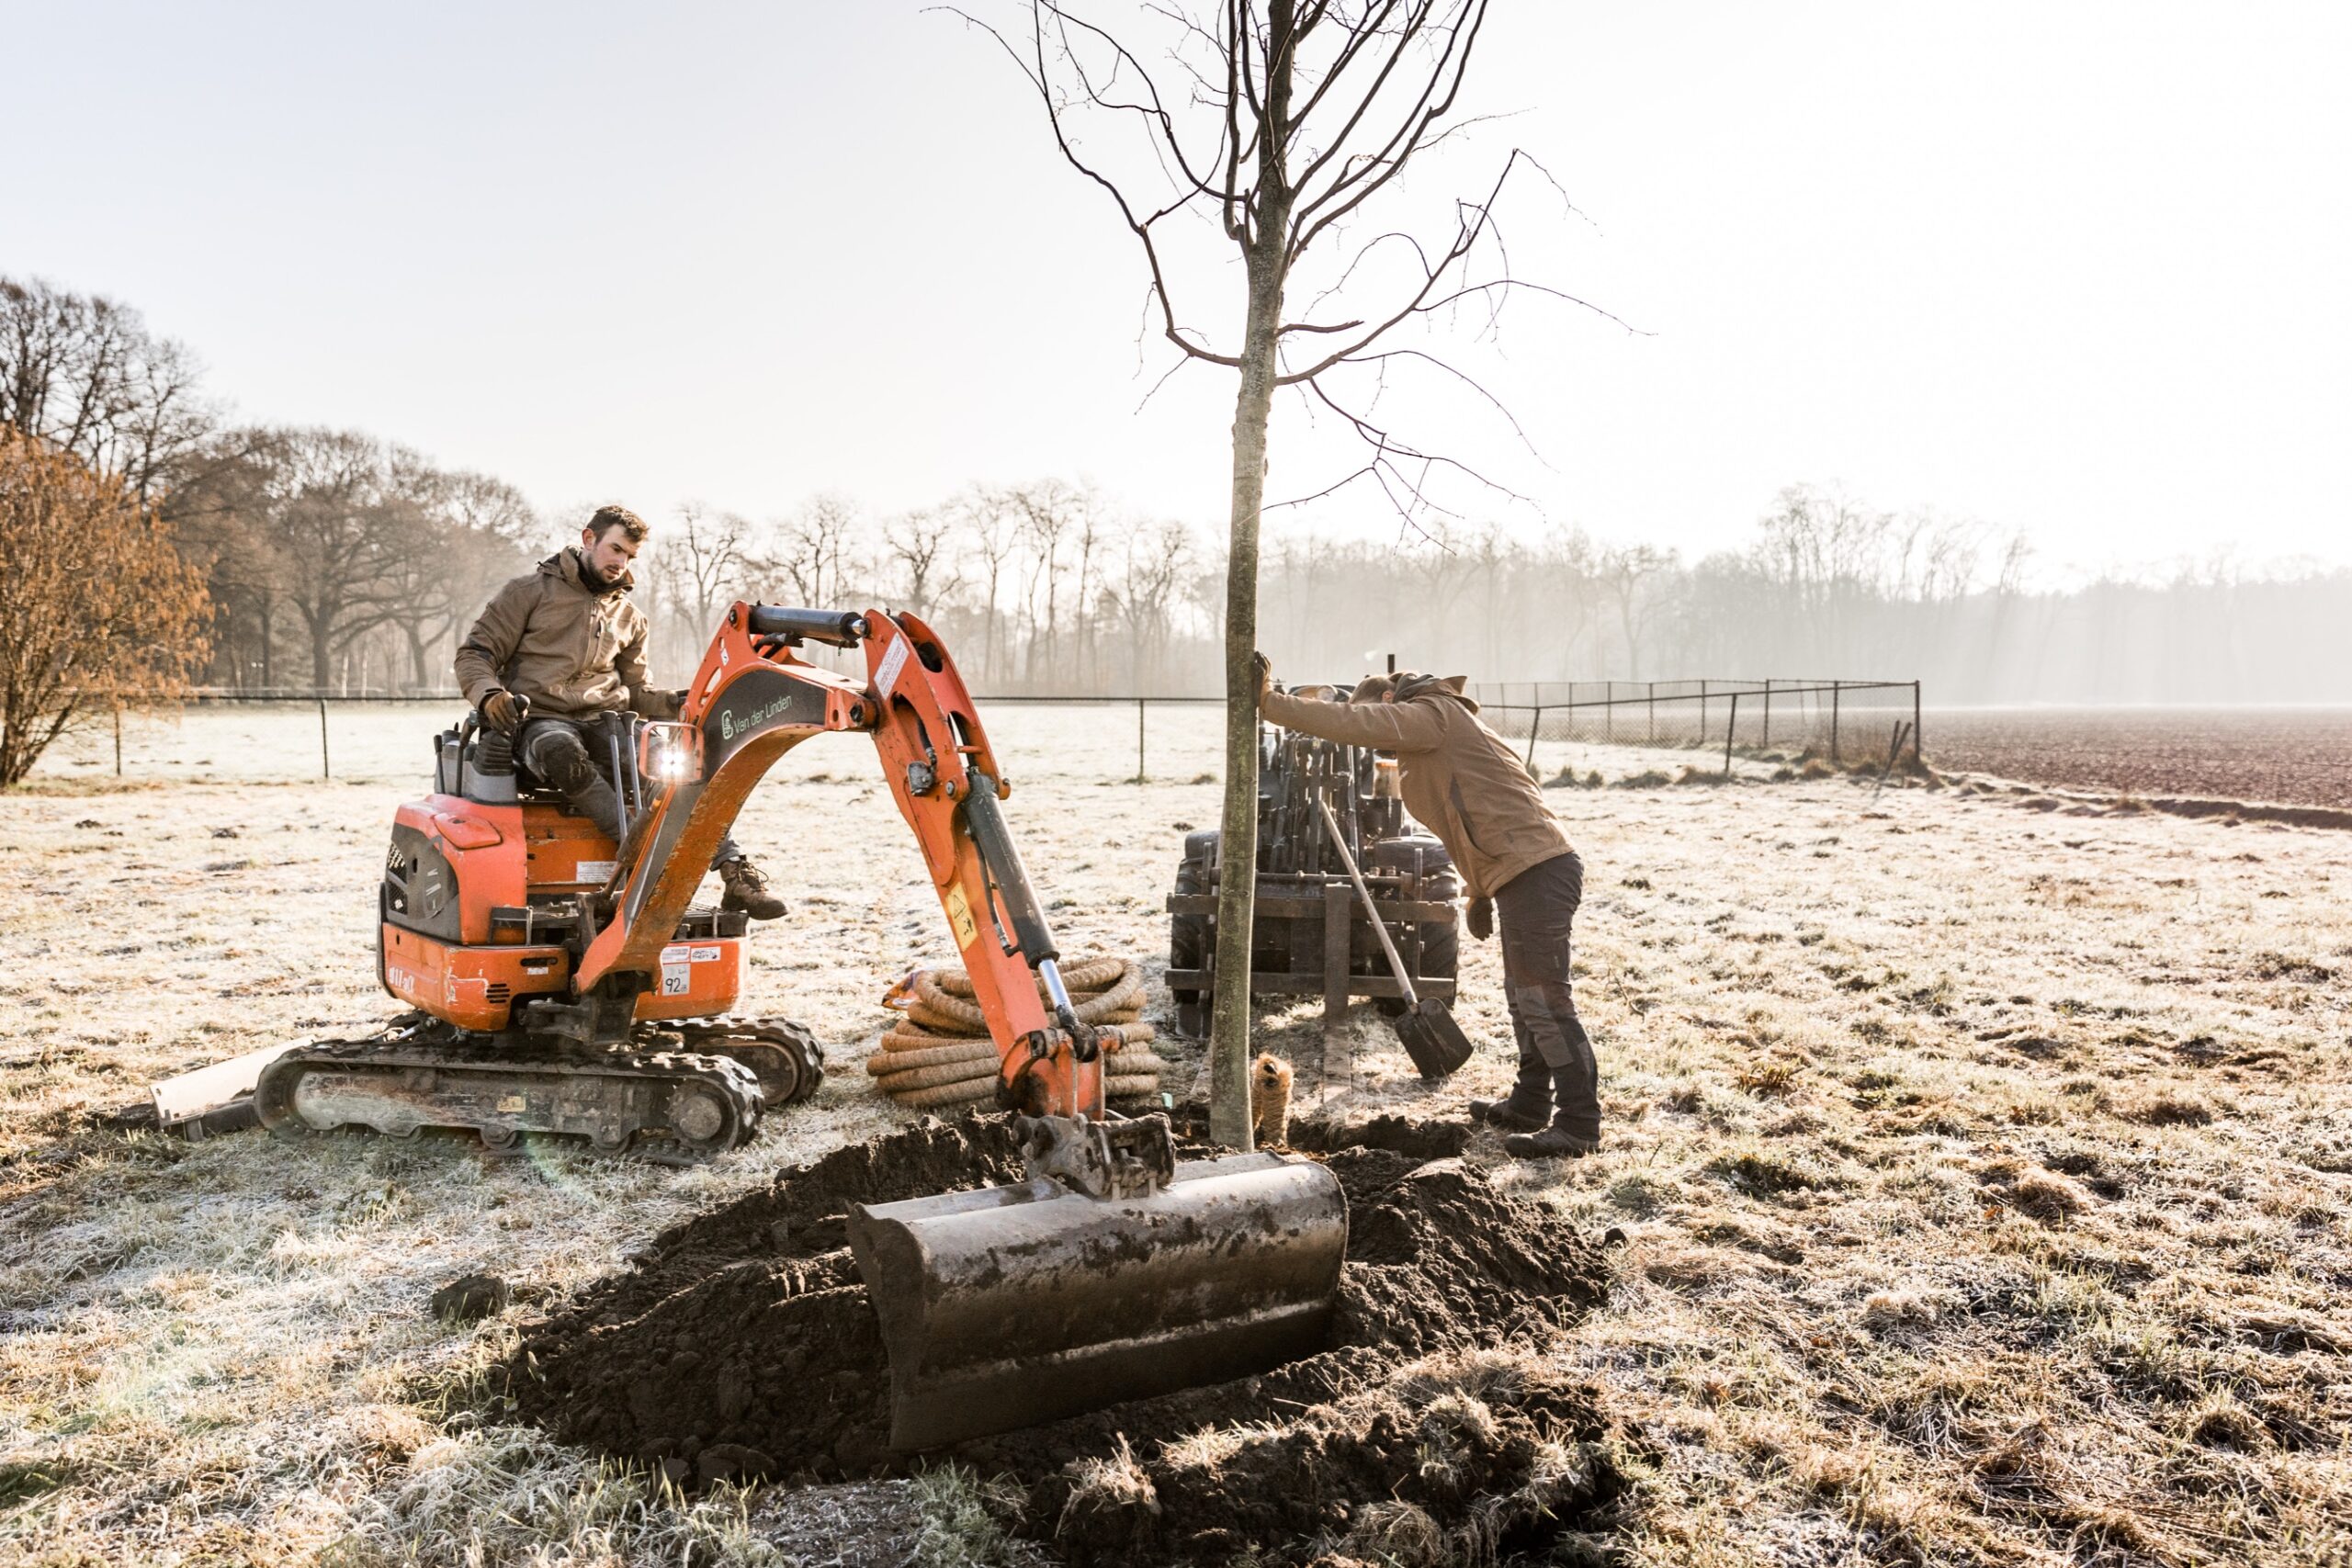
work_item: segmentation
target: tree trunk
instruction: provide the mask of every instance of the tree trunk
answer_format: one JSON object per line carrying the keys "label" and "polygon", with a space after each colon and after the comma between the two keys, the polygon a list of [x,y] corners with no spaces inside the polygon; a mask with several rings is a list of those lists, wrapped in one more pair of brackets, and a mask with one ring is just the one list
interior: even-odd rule
{"label": "tree trunk", "polygon": [[1271,405],[1278,372],[1277,356],[1291,198],[1283,161],[1288,143],[1293,63],[1291,0],[1273,0],[1269,15],[1271,38],[1253,232],[1247,249],[1249,296],[1233,436],[1229,552],[1225,637],[1227,733],[1210,1057],[1210,1136],[1217,1144],[1246,1151],[1253,1147],[1250,1096],[1250,993],[1257,836],[1258,753],[1255,670],[1259,547]]}

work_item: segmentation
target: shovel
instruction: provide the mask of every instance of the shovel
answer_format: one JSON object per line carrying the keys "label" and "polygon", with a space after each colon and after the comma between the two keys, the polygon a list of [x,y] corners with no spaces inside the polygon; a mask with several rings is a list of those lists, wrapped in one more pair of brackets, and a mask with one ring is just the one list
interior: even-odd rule
{"label": "shovel", "polygon": [[1473,1047],[1441,1000],[1418,997],[1369,889],[1346,843],[1327,801],[1318,795],[1316,802],[1332,843],[1363,906],[1408,1010],[1394,1021],[1398,1038],[1421,1076],[1430,1080],[1442,1079],[1463,1066],[1473,1054]]}

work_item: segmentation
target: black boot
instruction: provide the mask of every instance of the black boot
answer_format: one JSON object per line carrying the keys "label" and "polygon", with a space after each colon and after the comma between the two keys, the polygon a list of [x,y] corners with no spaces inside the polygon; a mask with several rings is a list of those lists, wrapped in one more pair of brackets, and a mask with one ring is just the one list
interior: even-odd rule
{"label": "black boot", "polygon": [[1504,1139],[1505,1151],[1518,1158],[1577,1157],[1596,1152],[1599,1146],[1598,1140],[1577,1136],[1556,1122],[1540,1132],[1514,1134]]}
{"label": "black boot", "polygon": [[1472,1100],[1467,1104],[1473,1121],[1512,1132],[1532,1133],[1544,1128],[1553,1112],[1554,1082],[1550,1071],[1539,1056],[1521,1055],[1517,1081],[1509,1096],[1500,1100]]}
{"label": "black boot", "polygon": [[725,889],[722,908],[745,912],[752,919],[770,920],[782,917],[787,910],[786,903],[772,892],[763,874],[744,857],[724,862],[718,869]]}

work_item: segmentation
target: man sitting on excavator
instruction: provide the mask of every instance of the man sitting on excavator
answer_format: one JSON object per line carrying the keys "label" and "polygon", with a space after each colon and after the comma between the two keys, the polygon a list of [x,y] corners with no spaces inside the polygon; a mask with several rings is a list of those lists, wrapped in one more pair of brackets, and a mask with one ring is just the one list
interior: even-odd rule
{"label": "man sitting on excavator", "polygon": [[[460,688],[489,725],[515,737],[515,755],[536,778],[556,789],[617,844],[626,837],[620,798],[592,758],[582,727],[604,714],[627,710],[652,719],[676,719],[684,693],[650,687],[646,654],[649,619],[628,597],[634,584],[629,569],[649,533],[648,524],[627,508],[611,504],[598,509],[582,531],[581,541],[502,586],[458,648],[454,667]],[[722,840],[710,863],[725,886],[723,907],[764,920],[782,917],[786,908],[730,836]]]}
{"label": "man sitting on excavator", "polygon": [[1476,718],[1477,704],[1462,694],[1462,680],[1409,672],[1367,678],[1345,703],[1318,701],[1273,690],[1270,662],[1257,655],[1258,705],[1262,717],[1286,728],[1397,756],[1406,809],[1443,840],[1472,897],[1465,923],[1474,938],[1490,936],[1498,906],[1506,998],[1518,1047],[1518,1081],[1507,1099],[1469,1102],[1473,1117],[1510,1131],[1504,1147],[1520,1157],[1577,1156],[1598,1148],[1600,1132],[1596,1058],[1574,1004],[1570,981],[1570,929],[1581,896],[1583,866],[1565,829],[1511,747]]}

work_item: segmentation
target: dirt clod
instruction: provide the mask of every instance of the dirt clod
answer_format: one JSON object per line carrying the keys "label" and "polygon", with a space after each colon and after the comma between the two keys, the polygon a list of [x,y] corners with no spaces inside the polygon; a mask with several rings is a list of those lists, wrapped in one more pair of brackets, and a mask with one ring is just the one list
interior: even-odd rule
{"label": "dirt clod", "polygon": [[[1453,1142],[1453,1129],[1396,1119],[1325,1156],[1350,1201],[1350,1245],[1327,1348],[1262,1375],[1185,1391],[961,1445],[952,1457],[1026,1488],[1025,1533],[1053,1540],[1074,1562],[1219,1561],[1255,1550],[1269,1562],[1302,1562],[1344,1540],[1351,1555],[1472,1562],[1542,1544],[1615,1489],[1594,1389],[1540,1355],[1544,1337],[1603,1297],[1607,1269],[1596,1249],[1556,1216],[1498,1192],[1471,1163],[1412,1152]],[[1012,1138],[1000,1119],[923,1124],[843,1150],[658,1236],[636,1264],[525,1335],[504,1382],[519,1411],[561,1436],[700,1483],[767,1477],[826,1480],[903,1473],[911,1461],[888,1450],[888,1364],[872,1309],[844,1242],[842,1207],[1004,1180],[1017,1174]]]}
{"label": "dirt clod", "polygon": [[505,1311],[513,1301],[513,1292],[506,1280],[485,1272],[465,1275],[434,1292],[429,1302],[429,1314],[448,1323],[461,1325],[477,1323]]}

